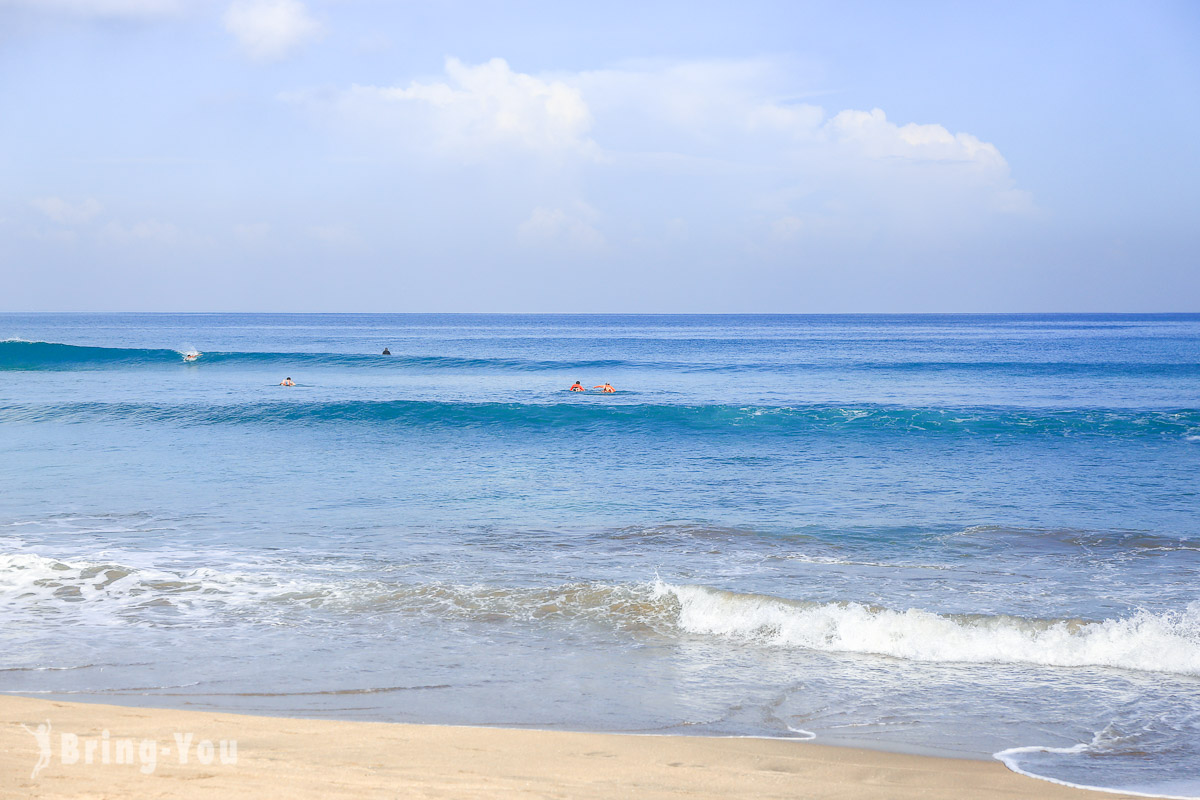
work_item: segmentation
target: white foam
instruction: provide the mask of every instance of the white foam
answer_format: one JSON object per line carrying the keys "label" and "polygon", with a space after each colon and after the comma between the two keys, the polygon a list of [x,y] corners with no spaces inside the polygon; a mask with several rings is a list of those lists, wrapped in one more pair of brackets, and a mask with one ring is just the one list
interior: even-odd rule
{"label": "white foam", "polygon": [[893,569],[897,568],[904,569],[922,569],[942,571],[950,570],[952,568],[940,565],[888,562],[877,562],[857,560],[851,560],[828,556],[815,556],[802,553],[789,553],[777,557],[783,560],[791,560],[816,565],[877,567]]}
{"label": "white foam", "polygon": [[790,731],[799,735],[793,738],[798,741],[808,741],[815,740],[817,737],[816,733],[789,725],[787,727],[789,731]]}
{"label": "white foam", "polygon": [[1075,620],[1036,620],[1000,615],[941,615],[918,609],[899,611],[853,603],[818,603],[789,601],[776,597],[735,593],[702,586],[672,585],[658,581],[653,588],[657,596],[674,598],[678,605],[678,625],[684,631],[829,652],[850,652],[882,655],[918,661],[977,663],[1006,663],[1069,667],[1096,666],[1200,676],[1200,603],[1192,603],[1183,611],[1154,614],[1142,611],[1128,618],[1090,622]]}
{"label": "white foam", "polygon": [[209,568],[181,569],[129,562],[136,555],[127,553],[118,560],[99,553],[88,558],[56,559],[29,552],[0,554],[0,611],[10,619],[43,623],[48,614],[65,613],[71,621],[84,618],[103,623],[159,624],[183,613],[191,618],[246,612],[258,620],[286,615],[301,623],[309,610],[322,608],[334,613],[371,614],[392,611],[487,620],[506,618],[530,623],[591,621],[620,627],[674,629],[669,602],[652,598],[647,585],[581,583],[544,587],[509,587],[484,584],[464,585],[438,583],[404,584],[343,578],[344,569],[332,580],[296,573],[297,564],[229,564],[221,570]]}
{"label": "white foam", "polygon": [[156,608],[202,615],[215,610],[256,607],[264,600],[304,601],[330,594],[324,588],[294,580],[281,579],[277,576],[219,572],[208,568],[178,570],[138,567],[107,561],[77,559],[61,560],[26,552],[0,554],[0,607],[13,619],[22,614],[42,617],[48,613],[69,610],[73,616],[86,616],[93,621],[145,622],[144,610]]}

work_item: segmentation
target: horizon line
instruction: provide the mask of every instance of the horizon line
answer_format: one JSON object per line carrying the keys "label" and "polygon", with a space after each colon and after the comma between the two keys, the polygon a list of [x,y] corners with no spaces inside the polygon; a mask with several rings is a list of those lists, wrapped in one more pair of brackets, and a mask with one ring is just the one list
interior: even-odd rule
{"label": "horizon line", "polygon": [[461,316],[550,316],[573,317],[600,316],[802,316],[818,317],[847,316],[1191,316],[1200,315],[1200,310],[1184,311],[913,311],[833,311],[813,312],[791,311],[682,311],[654,312],[592,311],[588,312],[546,311],[247,311],[219,310],[185,311],[101,310],[0,310],[0,315],[86,315],[90,314],[179,316],[224,315],[328,315]]}

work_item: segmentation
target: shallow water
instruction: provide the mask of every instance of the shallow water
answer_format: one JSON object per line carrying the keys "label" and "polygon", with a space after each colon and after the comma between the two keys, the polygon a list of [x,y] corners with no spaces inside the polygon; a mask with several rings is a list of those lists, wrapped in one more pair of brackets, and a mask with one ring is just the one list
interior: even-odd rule
{"label": "shallow water", "polygon": [[[1200,316],[628,317],[405,315],[5,315],[1,318],[0,396],[0,603],[4,616],[0,690],[119,702],[352,718],[627,731],[767,735],[975,757],[1003,756],[1014,768],[1068,782],[1185,796],[1200,795],[1200,479]],[[566,393],[574,380],[615,384],[617,395]]]}

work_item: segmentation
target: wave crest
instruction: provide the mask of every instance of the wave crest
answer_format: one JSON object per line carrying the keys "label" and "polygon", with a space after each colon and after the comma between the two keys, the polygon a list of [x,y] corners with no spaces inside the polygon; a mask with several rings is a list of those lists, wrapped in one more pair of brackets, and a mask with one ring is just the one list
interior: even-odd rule
{"label": "wave crest", "polygon": [[29,422],[52,421],[118,421],[199,424],[258,424],[397,423],[421,427],[487,427],[527,429],[566,427],[606,428],[614,425],[621,430],[692,431],[735,435],[739,433],[868,435],[891,434],[934,436],[1049,437],[1093,436],[1115,438],[1184,440],[1200,427],[1200,411],[1083,411],[1039,412],[1030,410],[906,408],[882,406],[763,406],[553,402],[542,403],[462,402],[416,400],[354,400],[299,402],[279,400],[228,404],[108,402],[13,403],[0,406],[0,421]]}

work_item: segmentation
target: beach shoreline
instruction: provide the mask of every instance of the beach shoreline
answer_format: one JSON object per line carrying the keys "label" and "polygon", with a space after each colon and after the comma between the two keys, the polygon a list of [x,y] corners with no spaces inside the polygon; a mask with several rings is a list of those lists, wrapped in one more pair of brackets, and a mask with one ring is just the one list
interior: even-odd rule
{"label": "beach shoreline", "polygon": [[[1075,789],[1019,775],[998,762],[902,754],[782,739],[662,736],[305,719],[83,703],[10,695],[0,697],[0,786],[4,795],[34,798],[151,796],[169,798],[248,796],[268,798],[420,796],[430,798],[523,797],[795,797],[855,800],[921,798],[1118,798],[1126,795]],[[50,724],[41,741],[49,747],[40,749],[37,725]]]}

